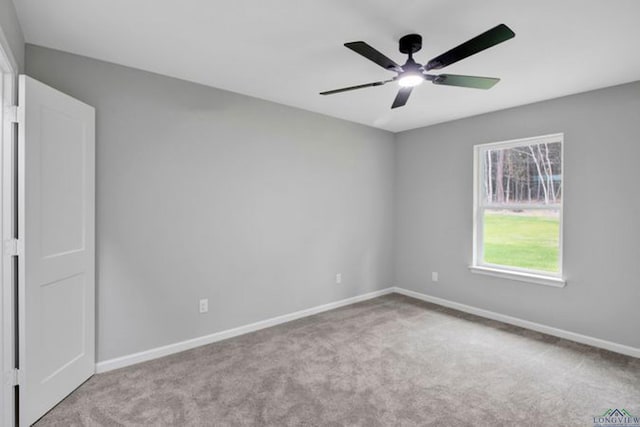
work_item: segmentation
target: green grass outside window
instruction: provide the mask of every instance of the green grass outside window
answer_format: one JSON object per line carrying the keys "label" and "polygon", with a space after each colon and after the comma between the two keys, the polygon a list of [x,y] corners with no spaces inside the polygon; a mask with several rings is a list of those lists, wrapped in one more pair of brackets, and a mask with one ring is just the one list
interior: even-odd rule
{"label": "green grass outside window", "polygon": [[484,262],[486,263],[552,272],[558,272],[559,244],[559,219],[553,216],[517,214],[486,211],[484,221]]}

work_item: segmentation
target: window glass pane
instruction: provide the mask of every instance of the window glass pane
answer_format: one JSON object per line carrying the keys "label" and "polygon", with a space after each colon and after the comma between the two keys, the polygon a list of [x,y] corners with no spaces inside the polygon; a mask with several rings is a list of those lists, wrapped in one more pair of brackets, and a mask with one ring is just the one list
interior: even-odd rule
{"label": "window glass pane", "polygon": [[560,204],[562,193],[561,142],[552,143],[526,144],[521,146],[501,149],[497,148],[481,150],[482,160],[482,197],[485,204],[507,205],[511,203],[524,204],[549,205]]}
{"label": "window glass pane", "polygon": [[484,224],[483,229],[484,256],[483,263],[515,267],[526,269],[553,272],[559,272],[559,248],[560,226],[559,209],[530,209],[518,210],[496,209],[485,209],[483,220]]}

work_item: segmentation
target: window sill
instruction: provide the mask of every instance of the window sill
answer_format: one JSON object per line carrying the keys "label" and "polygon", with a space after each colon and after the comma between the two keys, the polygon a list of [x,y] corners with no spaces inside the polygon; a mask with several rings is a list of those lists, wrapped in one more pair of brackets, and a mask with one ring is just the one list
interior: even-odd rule
{"label": "window sill", "polygon": [[508,279],[532,283],[561,288],[566,286],[566,280],[562,278],[541,275],[530,273],[519,272],[484,266],[469,266],[472,273],[488,275]]}

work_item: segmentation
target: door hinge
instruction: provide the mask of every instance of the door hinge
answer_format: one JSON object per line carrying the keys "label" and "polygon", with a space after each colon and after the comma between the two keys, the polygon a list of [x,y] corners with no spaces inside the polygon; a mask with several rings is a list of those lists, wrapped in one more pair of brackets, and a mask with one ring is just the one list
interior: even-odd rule
{"label": "door hinge", "polygon": [[20,112],[20,107],[16,105],[12,106],[10,106],[6,107],[5,112],[5,113],[11,123],[19,123],[21,111]]}
{"label": "door hinge", "polygon": [[9,239],[5,241],[4,246],[4,250],[5,256],[19,256],[23,254],[23,248],[22,241],[18,239]]}
{"label": "door hinge", "polygon": [[23,376],[23,371],[19,369],[13,369],[12,372],[11,377],[12,381],[11,381],[13,386],[18,386],[22,384],[24,379]]}

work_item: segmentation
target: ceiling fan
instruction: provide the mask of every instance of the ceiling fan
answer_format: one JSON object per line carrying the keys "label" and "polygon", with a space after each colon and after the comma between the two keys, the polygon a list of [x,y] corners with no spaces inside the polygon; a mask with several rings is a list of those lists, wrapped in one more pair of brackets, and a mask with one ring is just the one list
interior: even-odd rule
{"label": "ceiling fan", "polygon": [[422,49],[422,37],[417,34],[408,34],[399,39],[399,49],[401,53],[409,55],[405,64],[401,66],[363,41],[345,43],[344,46],[372,61],[384,68],[398,74],[391,79],[354,86],[322,92],[319,95],[329,95],[368,87],[379,86],[397,80],[400,88],[391,108],[397,108],[405,105],[413,88],[425,81],[430,81],[435,84],[482,89],[490,89],[501,79],[497,78],[447,74],[434,75],[426,73],[431,70],[438,70],[512,38],[516,35],[506,24],[500,24],[495,27],[436,57],[432,59],[424,65],[415,62],[412,55]]}

